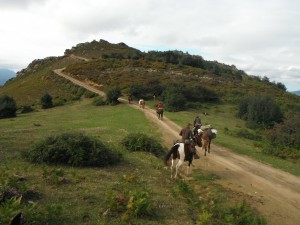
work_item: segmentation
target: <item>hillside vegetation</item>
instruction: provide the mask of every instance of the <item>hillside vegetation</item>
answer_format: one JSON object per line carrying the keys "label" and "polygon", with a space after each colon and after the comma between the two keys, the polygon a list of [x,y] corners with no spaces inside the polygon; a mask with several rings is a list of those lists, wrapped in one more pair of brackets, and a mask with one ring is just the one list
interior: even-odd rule
{"label": "hillside vegetation", "polygon": [[[132,85],[145,87],[158,86],[163,88],[169,84],[183,84],[187,87],[201,87],[207,89],[210,93],[214,93],[220,101],[234,103],[248,95],[272,95],[278,103],[279,102],[286,113],[300,109],[300,101],[298,96],[286,92],[283,84],[270,81],[267,77],[263,77],[248,75],[243,71],[238,69],[233,65],[228,65],[220,63],[216,61],[206,61],[200,56],[191,55],[180,51],[169,51],[163,52],[151,51],[146,53],[130,47],[123,43],[113,44],[103,40],[78,44],[70,49],[66,49],[64,56],[58,57],[50,57],[43,59],[35,60],[25,69],[17,73],[17,77],[6,83],[0,90],[0,94],[6,94],[12,96],[17,101],[18,105],[33,104],[38,104],[40,97],[47,91],[54,99],[59,98],[67,100],[71,100],[79,96],[69,82],[64,80],[53,73],[54,69],[66,67],[65,72],[80,80],[89,81],[101,86],[104,90],[112,86],[119,86],[126,95]],[[143,94],[148,98],[154,94],[161,95],[161,89],[148,88]],[[90,60],[88,61],[82,60],[75,57],[82,57]]]}
{"label": "hillside vegetation", "polygon": [[[167,111],[203,110],[203,104],[231,104],[237,108],[232,113],[240,117],[236,119],[245,119],[247,128],[255,129],[258,134],[267,138],[263,142],[270,142],[264,149],[269,154],[285,158],[299,159],[300,155],[299,150],[299,130],[292,121],[300,119],[300,96],[286,92],[284,84],[269,81],[268,77],[262,77],[250,75],[232,65],[228,65],[214,61],[208,61],[199,56],[192,55],[179,51],[167,51],[163,52],[151,51],[146,53],[130,47],[123,43],[113,44],[103,40],[79,44],[65,51],[64,56],[58,57],[50,57],[33,61],[27,68],[17,73],[17,77],[7,82],[0,90],[0,95],[12,96],[19,108],[30,107],[37,109],[41,108],[41,98],[47,94],[51,96],[54,106],[62,105],[69,101],[78,100],[83,96],[90,97],[95,96],[88,91],[55,74],[53,70],[59,68],[65,68],[63,72],[110,94],[114,89],[120,91],[123,96],[131,95],[135,99],[144,98],[150,101],[155,94],[157,100],[165,101],[165,107]],[[286,133],[286,124],[290,124],[288,136],[281,135],[282,132]],[[284,148],[284,155],[277,152]],[[267,99],[266,104],[259,99]],[[273,129],[266,132],[264,128]],[[278,149],[274,153],[272,149]]]}
{"label": "hillside vegetation", "polygon": [[[143,141],[146,135],[155,140],[161,141],[157,128],[146,120],[143,112],[124,105],[97,107],[91,104],[92,100],[84,100],[63,106],[31,113],[18,115],[15,119],[1,119],[0,154],[0,224],[7,224],[9,218],[21,210],[29,224],[47,224],[51,225],[66,224],[154,224],[203,224],[207,223],[216,224],[236,224],[241,223],[247,225],[253,224],[266,225],[265,220],[253,209],[249,205],[247,196],[237,195],[219,185],[213,181],[219,179],[216,175],[204,173],[200,170],[193,172],[194,179],[192,183],[181,180],[174,181],[169,178],[171,172],[163,168],[162,159],[144,151],[129,151],[123,146],[124,138],[134,132],[143,134]],[[82,133],[100,141],[111,149],[123,155],[123,161],[115,165],[102,168],[96,167],[88,167],[80,168],[66,165],[62,163],[41,164],[32,163],[23,157],[34,146],[40,146],[41,140],[46,140],[50,137],[57,137],[66,138],[65,134],[74,131]],[[65,149],[69,146],[57,138],[53,138],[56,148],[60,143]],[[10,199],[9,195],[17,197]]]}

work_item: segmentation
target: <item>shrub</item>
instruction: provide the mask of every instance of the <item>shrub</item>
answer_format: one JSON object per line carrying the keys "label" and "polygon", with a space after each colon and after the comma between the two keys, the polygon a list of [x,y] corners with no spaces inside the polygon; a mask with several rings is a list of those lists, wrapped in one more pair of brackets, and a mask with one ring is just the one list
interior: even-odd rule
{"label": "shrub", "polygon": [[118,99],[121,95],[121,91],[119,87],[116,87],[109,89],[106,94],[107,94],[107,102],[110,104],[114,105],[119,103]]}
{"label": "shrub", "polygon": [[34,109],[30,106],[25,105],[25,107],[24,105],[21,109],[21,113],[29,113],[34,111]]}
{"label": "shrub", "polygon": [[6,95],[4,95],[0,97],[0,118],[4,118],[15,117],[16,115],[17,108],[15,100],[13,98]]}
{"label": "shrub", "polygon": [[153,138],[146,135],[142,133],[132,133],[128,135],[122,140],[122,144],[125,146],[127,150],[132,151],[142,151],[149,152],[153,154],[158,157],[163,155],[164,153],[163,147],[162,146],[158,141]]}
{"label": "shrub", "polygon": [[41,108],[44,109],[50,108],[53,107],[52,99],[52,95],[51,97],[47,92],[43,97],[42,95],[41,102]]}
{"label": "shrub", "polygon": [[282,123],[281,124],[277,124],[273,129],[267,132],[267,136],[269,141],[267,145],[264,149],[263,151],[268,154],[269,154],[282,158],[300,159],[300,128],[299,130],[300,125],[300,115],[296,115],[292,117],[287,119]]}
{"label": "shrub", "polygon": [[87,136],[81,133],[65,133],[60,135],[55,136],[51,136],[35,144],[28,152],[26,156],[30,161],[38,163],[63,164],[74,166],[93,166],[102,167],[115,164],[121,161],[121,154],[113,151],[107,147],[101,142],[93,138]]}
{"label": "shrub", "polygon": [[177,85],[168,86],[165,90],[164,89],[163,96],[166,110],[175,112],[177,111],[184,110],[185,108],[186,99],[184,95],[183,94],[182,88]]}
{"label": "shrub", "polygon": [[274,101],[272,97],[268,96],[252,96],[244,99],[240,102],[238,112],[238,117],[247,120],[247,124],[245,124],[249,127],[255,127],[255,124],[259,125],[265,128],[269,128],[274,126],[276,122],[277,123],[282,121],[283,115],[279,107]]}

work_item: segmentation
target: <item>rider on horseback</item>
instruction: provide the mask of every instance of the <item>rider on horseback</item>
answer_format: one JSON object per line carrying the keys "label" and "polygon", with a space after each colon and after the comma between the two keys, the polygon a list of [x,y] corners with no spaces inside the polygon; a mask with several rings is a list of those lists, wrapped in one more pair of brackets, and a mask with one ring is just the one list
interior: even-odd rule
{"label": "rider on horseback", "polygon": [[191,146],[191,140],[193,139],[193,135],[191,130],[190,128],[191,124],[189,123],[187,123],[186,127],[185,127],[181,130],[179,134],[182,138],[182,143],[184,143],[184,147],[189,153],[193,154],[195,159],[199,159],[199,157],[196,152],[195,145],[192,149]]}
{"label": "rider on horseback", "polygon": [[198,133],[199,128],[200,130],[201,124],[201,120],[199,116],[196,116],[195,120],[194,121],[194,127],[193,132],[195,137]]}
{"label": "rider on horseback", "polygon": [[163,118],[163,103],[161,102],[159,102],[157,106],[157,112],[156,110],[158,117],[159,118]]}

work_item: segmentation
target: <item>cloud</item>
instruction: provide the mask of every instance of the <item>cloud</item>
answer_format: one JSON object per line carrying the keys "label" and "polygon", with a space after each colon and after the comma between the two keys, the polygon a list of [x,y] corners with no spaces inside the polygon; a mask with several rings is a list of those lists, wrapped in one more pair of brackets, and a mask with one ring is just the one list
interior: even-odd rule
{"label": "cloud", "polygon": [[200,54],[205,60],[214,60],[231,65],[232,64],[250,74],[267,76],[272,80],[287,82],[295,78],[300,90],[300,83],[297,78],[299,71],[290,70],[287,68],[300,68],[300,46],[300,10],[300,2],[295,0],[255,0],[249,1],[227,0],[191,0],[187,1],[173,0],[84,0],[32,0],[6,1],[0,0],[0,20],[7,23],[0,23],[0,49],[6,55],[0,54],[0,63],[5,59],[7,64],[19,64],[24,66],[34,59],[55,55],[62,55],[64,50],[82,42],[103,39],[113,43],[124,42],[130,46],[147,50],[170,50],[174,49],[186,51],[192,54]]}

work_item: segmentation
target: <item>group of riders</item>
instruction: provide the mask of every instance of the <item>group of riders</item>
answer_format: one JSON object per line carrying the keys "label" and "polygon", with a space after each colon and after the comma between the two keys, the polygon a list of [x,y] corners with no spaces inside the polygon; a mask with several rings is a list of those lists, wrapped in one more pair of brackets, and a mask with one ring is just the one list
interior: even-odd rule
{"label": "group of riders", "polygon": [[[159,119],[162,119],[163,117],[164,107],[162,102],[160,102],[157,104],[156,111],[157,115]],[[141,108],[145,108],[145,101],[144,99],[140,99],[138,103],[139,103],[140,107]],[[131,104],[133,100],[133,99],[131,95],[129,95],[128,98],[128,103]],[[155,102],[155,95],[153,95],[154,100]]]}
{"label": "group of riders", "polygon": [[[201,127],[201,120],[199,116],[195,116],[197,117],[194,120],[194,124],[193,131],[191,128],[192,124],[188,123],[187,124],[184,128],[182,128],[179,134],[181,137],[181,142],[184,143],[184,147],[186,152],[190,154],[193,154],[195,159],[199,159],[200,158],[196,151],[195,144],[192,143],[195,138],[196,135],[198,135],[198,131]],[[157,114],[159,119],[163,119],[163,115],[164,107],[162,102],[157,103],[156,112]],[[132,100],[132,96],[128,96],[128,103],[131,104]],[[144,105],[145,103],[146,102],[142,99],[139,100],[139,104],[141,107],[141,103],[142,101]],[[154,96],[153,95],[155,101],[155,94]]]}

